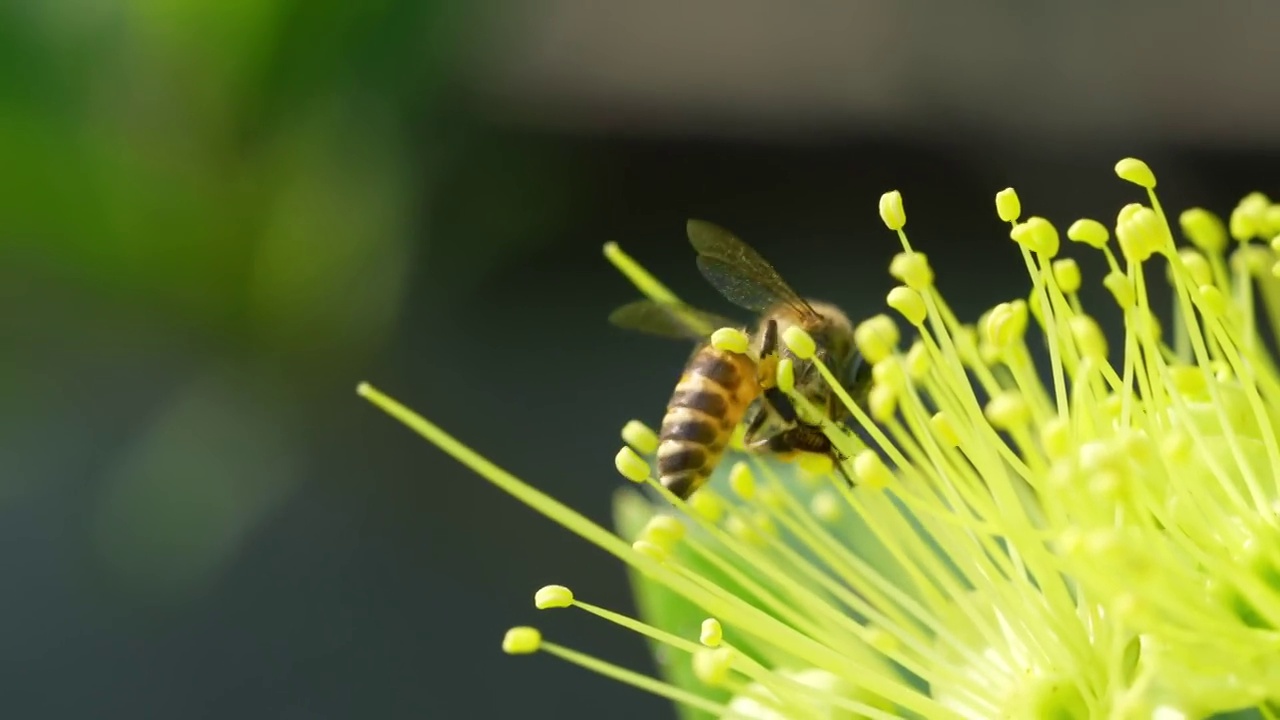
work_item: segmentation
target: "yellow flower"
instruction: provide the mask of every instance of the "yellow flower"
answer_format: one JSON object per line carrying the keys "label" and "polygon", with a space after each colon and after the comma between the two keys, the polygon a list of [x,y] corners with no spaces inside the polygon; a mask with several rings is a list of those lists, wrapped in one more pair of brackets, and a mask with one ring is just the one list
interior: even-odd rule
{"label": "yellow flower", "polygon": [[[643,423],[628,423],[615,464],[621,475],[664,496],[661,513],[631,492],[618,500],[626,540],[501,470],[435,426],[366,384],[359,392],[492,483],[631,566],[644,612],[657,618],[657,601],[684,603],[686,620],[646,623],[579,600],[564,586],[543,587],[534,600],[540,609],[573,607],[645,635],[659,648],[668,679],[646,677],[545,640],[532,628],[515,628],[502,644],[507,653],[547,652],[674,701],[702,716],[753,718],[1199,717],[1248,707],[1274,718],[1280,701],[1280,374],[1267,343],[1280,322],[1280,207],[1258,193],[1245,198],[1225,223],[1204,209],[1187,209],[1177,219],[1182,248],[1154,192],[1155,176],[1141,160],[1118,162],[1116,175],[1146,190],[1145,202],[1123,206],[1110,232],[1098,220],[1076,220],[1066,239],[1102,254],[1110,270],[1102,280],[1124,321],[1124,334],[1109,342],[1078,296],[1084,278],[1053,224],[1040,217],[1024,218],[1014,190],[997,193],[995,207],[1029,272],[1030,293],[997,304],[970,326],[959,321],[942,297],[927,259],[908,242],[902,196],[886,192],[879,211],[904,248],[889,269],[899,283],[885,302],[915,333],[907,347],[891,314],[876,315],[856,328],[857,346],[874,371],[865,410],[843,393],[828,370],[813,360],[856,418],[858,437],[826,426],[859,483],[850,489],[828,465],[786,472],[761,457],[724,463],[727,476],[681,502],[655,482],[647,460],[657,443]],[[613,245],[605,253],[646,295],[659,299],[675,297]],[[1172,319],[1161,324],[1149,288],[1164,277],[1173,291]],[[802,359],[813,340],[793,331],[784,339]],[[1044,351],[1048,372],[1040,374],[1032,355]]]}

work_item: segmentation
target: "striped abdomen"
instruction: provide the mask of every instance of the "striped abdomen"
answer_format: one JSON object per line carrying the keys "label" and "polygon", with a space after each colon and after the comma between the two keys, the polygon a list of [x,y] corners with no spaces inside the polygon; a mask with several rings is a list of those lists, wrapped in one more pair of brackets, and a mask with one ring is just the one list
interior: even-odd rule
{"label": "striped abdomen", "polygon": [[719,350],[707,344],[699,349],[690,361],[671,398],[659,433],[658,470],[660,482],[679,498],[687,498],[702,485],[713,472],[736,427],[742,420],[749,405],[759,392],[754,363],[748,356]]}

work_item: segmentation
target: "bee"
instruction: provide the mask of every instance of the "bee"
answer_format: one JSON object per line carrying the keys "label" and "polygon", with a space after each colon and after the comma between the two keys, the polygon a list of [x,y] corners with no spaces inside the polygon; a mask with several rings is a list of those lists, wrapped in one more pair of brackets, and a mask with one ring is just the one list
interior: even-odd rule
{"label": "bee", "polygon": [[659,432],[659,444],[657,452],[659,482],[680,499],[687,499],[707,481],[717,466],[734,432],[761,393],[757,363],[750,355],[717,349],[707,339],[719,327],[737,327],[746,331],[739,323],[678,303],[661,303],[651,300],[640,300],[618,308],[610,316],[610,323],[623,328],[666,337],[691,340],[698,343],[690,357],[669,401]]}
{"label": "bee", "polygon": [[689,497],[711,477],[736,427],[745,421],[744,443],[748,450],[773,454],[786,459],[802,452],[832,455],[842,472],[841,457],[818,425],[801,421],[790,398],[776,385],[776,369],[781,358],[790,358],[795,365],[795,390],[835,422],[843,421],[848,412],[811,363],[800,360],[778,342],[779,335],[795,324],[815,338],[816,356],[841,377],[850,376],[855,399],[865,396],[868,376],[853,345],[853,325],[842,311],[828,303],[803,299],[792,290],[765,259],[727,230],[703,221],[691,220],[686,227],[702,274],[728,300],[760,315],[748,354],[719,350],[708,342],[708,335],[720,326],[749,330],[739,323],[677,302],[637,301],[616,309],[609,318],[615,326],[661,336],[698,342],[671,397],[659,432],[658,469],[660,483],[682,500]]}
{"label": "bee", "polygon": [[815,340],[815,357],[828,367],[858,404],[865,404],[871,372],[855,348],[853,323],[841,309],[830,303],[801,297],[761,255],[726,229],[705,221],[690,220],[687,225],[689,239],[698,254],[697,265],[704,278],[731,303],[760,314],[756,331],[758,366],[757,374],[763,401],[750,419],[743,439],[748,449],[767,452],[787,458],[801,452],[832,455],[841,471],[840,456],[818,424],[806,423],[798,415],[792,402],[776,385],[776,368],[780,359],[791,359],[795,370],[795,391],[833,422],[843,426],[851,413],[825,380],[814,363],[797,358],[785,345],[778,342],[779,336],[792,326],[800,327]]}

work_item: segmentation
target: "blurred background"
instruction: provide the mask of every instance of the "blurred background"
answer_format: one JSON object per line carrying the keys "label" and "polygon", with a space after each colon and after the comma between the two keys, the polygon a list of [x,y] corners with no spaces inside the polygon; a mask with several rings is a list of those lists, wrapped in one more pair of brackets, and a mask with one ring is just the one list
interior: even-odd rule
{"label": "blurred background", "polygon": [[[1196,203],[1224,213],[1249,189],[1277,193],[1280,6],[1183,2],[980,3],[653,1],[647,3],[240,0],[221,2],[22,0],[0,5],[0,543],[4,710],[15,717],[262,718],[671,717],[662,703],[546,657],[508,658],[498,648],[506,627],[535,621],[557,640],[651,671],[640,640],[580,614],[534,614],[532,591],[554,581],[605,607],[632,608],[622,567],[489,486],[354,396],[356,382],[368,379],[430,417],[490,458],[602,523],[609,523],[618,427],[634,416],[656,424],[688,347],[611,330],[607,311],[637,295],[600,257],[600,244],[614,239],[689,301],[732,314],[698,276],[682,228],[691,215],[724,224],[761,249],[798,288],[864,315],[881,311],[895,242],[875,213],[882,191],[903,191],[913,240],[940,270],[940,285],[964,318],[1024,293],[1025,274],[991,205],[996,190],[1017,185],[1025,210],[1064,225],[1085,214],[1111,223],[1118,208],[1141,197],[1111,173],[1116,159],[1135,154],[1151,163],[1173,212]],[[1105,308],[1096,258],[1083,257],[1092,300]]]}

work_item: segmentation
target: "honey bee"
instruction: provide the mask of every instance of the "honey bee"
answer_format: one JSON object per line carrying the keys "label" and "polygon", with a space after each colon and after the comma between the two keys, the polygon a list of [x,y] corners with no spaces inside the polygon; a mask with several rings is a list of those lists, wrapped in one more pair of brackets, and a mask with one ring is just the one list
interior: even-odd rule
{"label": "honey bee", "polygon": [[746,421],[744,443],[748,450],[773,454],[785,458],[804,452],[832,455],[843,474],[839,455],[819,426],[801,421],[790,398],[776,385],[776,367],[782,358],[791,358],[795,368],[795,390],[833,421],[841,422],[849,413],[810,362],[798,360],[777,338],[793,324],[806,330],[815,340],[816,356],[842,378],[851,377],[850,391],[861,402],[869,378],[854,347],[852,323],[842,311],[828,303],[803,299],[791,289],[766,260],[730,232],[708,222],[692,220],[687,225],[688,236],[698,254],[697,264],[704,277],[732,303],[761,314],[747,355],[717,349],[706,340],[719,327],[744,327],[739,323],[680,303],[640,300],[616,309],[609,319],[615,326],[656,335],[691,340],[698,342],[671,397],[659,432],[658,469],[660,483],[682,500],[693,494],[712,475],[737,425]]}

